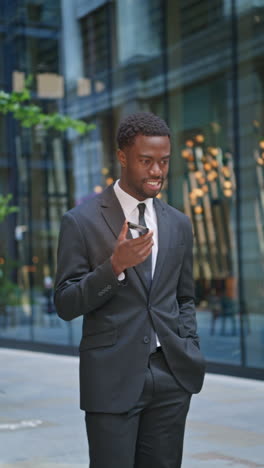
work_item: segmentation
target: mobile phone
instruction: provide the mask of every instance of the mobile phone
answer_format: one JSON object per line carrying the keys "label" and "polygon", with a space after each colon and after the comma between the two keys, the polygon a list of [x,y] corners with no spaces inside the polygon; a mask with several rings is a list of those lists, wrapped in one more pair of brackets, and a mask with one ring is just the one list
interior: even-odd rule
{"label": "mobile phone", "polygon": [[145,226],[140,225],[130,222],[128,222],[128,226],[130,229],[134,229],[138,231],[141,234],[145,234],[149,232],[149,229]]}

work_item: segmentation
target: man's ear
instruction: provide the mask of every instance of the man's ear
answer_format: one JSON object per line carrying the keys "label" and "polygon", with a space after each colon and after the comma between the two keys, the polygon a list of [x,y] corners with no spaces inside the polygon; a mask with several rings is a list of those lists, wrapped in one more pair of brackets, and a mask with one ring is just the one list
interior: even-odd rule
{"label": "man's ear", "polygon": [[120,149],[118,149],[117,152],[117,157],[119,161],[122,168],[125,168],[127,163],[127,159],[125,153]]}

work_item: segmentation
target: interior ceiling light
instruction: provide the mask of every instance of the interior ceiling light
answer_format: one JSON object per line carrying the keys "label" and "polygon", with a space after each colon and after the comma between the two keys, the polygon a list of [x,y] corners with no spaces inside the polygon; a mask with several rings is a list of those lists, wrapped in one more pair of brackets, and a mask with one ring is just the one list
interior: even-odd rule
{"label": "interior ceiling light", "polygon": [[213,148],[215,147],[211,148],[211,151],[210,151],[213,156],[217,156],[219,152],[218,148]]}
{"label": "interior ceiling light", "polygon": [[196,141],[199,143],[203,143],[205,140],[205,139],[204,135],[200,134],[199,134],[195,136]]}
{"label": "interior ceiling light", "polygon": [[230,177],[230,171],[228,167],[224,166],[222,169],[222,171],[225,176],[226,177]]}
{"label": "interior ceiling light", "polygon": [[112,177],[108,177],[106,180],[106,183],[109,187],[114,181],[114,179]]}
{"label": "interior ceiling light", "polygon": [[197,188],[196,190],[195,188],[195,192],[196,196],[201,197],[203,196],[203,192],[202,189]]}
{"label": "interior ceiling light", "polygon": [[202,177],[198,180],[199,184],[203,185],[207,182],[206,181],[205,177]]}
{"label": "interior ceiling light", "polygon": [[224,190],[224,195],[227,197],[232,197],[233,192],[231,191],[233,190]]}
{"label": "interior ceiling light", "polygon": [[103,191],[103,187],[99,185],[96,185],[93,190],[94,190],[95,193],[101,193]]}
{"label": "interior ceiling light", "polygon": [[185,149],[181,152],[183,158],[187,159],[191,153],[190,152],[189,150]]}
{"label": "interior ceiling light", "polygon": [[196,214],[201,214],[203,212],[203,208],[199,205],[195,207],[194,210]]}
{"label": "interior ceiling light", "polygon": [[101,172],[103,175],[107,175],[109,173],[109,169],[105,167],[104,166],[101,170]]}
{"label": "interior ceiling light", "polygon": [[219,165],[218,161],[214,160],[211,162],[211,163],[214,168],[215,166],[215,168],[219,166]]}

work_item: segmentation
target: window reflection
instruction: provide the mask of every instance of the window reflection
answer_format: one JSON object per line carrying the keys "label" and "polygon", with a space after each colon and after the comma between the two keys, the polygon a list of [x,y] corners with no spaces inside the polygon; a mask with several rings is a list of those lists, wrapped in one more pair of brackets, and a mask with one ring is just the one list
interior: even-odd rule
{"label": "window reflection", "polygon": [[[67,209],[100,192],[118,177],[119,171],[115,156],[115,130],[122,116],[137,110],[150,110],[165,118],[171,127],[174,155],[172,159],[169,181],[159,196],[190,216],[194,231],[194,270],[201,346],[209,361],[263,368],[264,189],[263,36],[263,2],[234,1],[236,16],[232,19],[231,1],[168,0],[165,5],[161,0],[96,2],[97,7],[76,8],[75,2],[36,1],[7,2],[6,17],[0,17],[0,86],[19,91],[23,87],[25,76],[33,74],[33,93],[46,113],[60,111],[96,124],[95,131],[80,137],[71,132],[61,135],[38,128],[31,131],[18,129],[11,120],[0,117],[0,193],[12,192],[21,211],[1,227],[0,268],[10,268],[9,279],[20,289],[5,297],[5,313],[0,316],[4,327],[1,332],[4,336],[58,343],[78,343],[79,321],[67,329],[62,321],[57,321],[51,301],[56,263],[56,247],[61,216]],[[11,39],[5,28],[9,23],[18,28]],[[234,56],[237,50],[238,80],[233,76]],[[234,45],[233,19],[237,20],[238,32]],[[234,150],[235,136],[239,141],[239,155]],[[238,93],[238,105],[235,109],[234,88]],[[238,123],[234,124],[234,109],[239,115]],[[63,28],[60,23],[60,4],[62,6]]]}
{"label": "window reflection", "polygon": [[[231,152],[224,152],[220,146],[211,146],[202,133],[198,133],[193,136],[189,136],[185,139],[181,154],[184,164],[183,198],[185,211],[192,220],[195,238],[194,259],[194,269],[197,291],[197,302],[203,342],[211,343],[212,336],[225,337],[220,346],[222,359],[232,359],[232,356],[227,357],[224,348],[228,337],[239,337],[239,314],[237,295],[237,284],[234,266],[235,236],[232,218],[232,213],[234,206],[236,184],[233,166],[233,158]],[[233,354],[237,352],[237,338],[234,344]]]}

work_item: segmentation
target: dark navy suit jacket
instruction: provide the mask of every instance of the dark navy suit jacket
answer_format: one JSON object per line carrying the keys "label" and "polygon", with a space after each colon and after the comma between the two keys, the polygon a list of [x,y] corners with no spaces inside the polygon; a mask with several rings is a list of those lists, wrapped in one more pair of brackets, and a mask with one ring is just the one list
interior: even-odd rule
{"label": "dark navy suit jacket", "polygon": [[134,406],[142,392],[150,350],[150,332],[152,319],[168,364],[176,380],[190,393],[200,392],[204,377],[205,363],[199,348],[194,301],[194,289],[192,269],[192,230],[189,218],[174,208],[155,198],[154,201],[158,225],[158,255],[151,289],[148,291],[141,265],[127,269],[125,281],[119,282],[112,269],[110,258],[124,221],[123,212],[112,186],[97,197],[74,208],[65,214],[62,220],[58,251],[58,264],[55,289],[55,303],[59,316],[65,320],[70,320],[83,315],[83,327],[80,348],[80,386],[81,408],[88,411],[119,413],[126,412]]}

